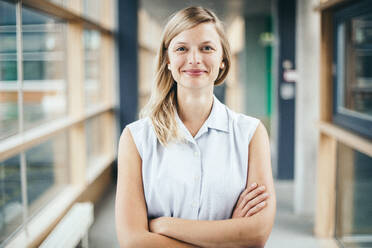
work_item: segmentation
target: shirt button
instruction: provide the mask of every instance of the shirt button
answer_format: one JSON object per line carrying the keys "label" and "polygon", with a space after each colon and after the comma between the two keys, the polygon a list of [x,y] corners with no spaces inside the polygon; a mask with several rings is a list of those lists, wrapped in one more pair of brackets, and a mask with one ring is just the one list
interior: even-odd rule
{"label": "shirt button", "polygon": [[199,156],[199,152],[195,151],[194,154],[194,156],[198,157]]}
{"label": "shirt button", "polygon": [[195,176],[194,178],[196,182],[197,181],[199,180],[199,176]]}
{"label": "shirt button", "polygon": [[198,205],[195,201],[192,205],[193,208],[196,208]]}

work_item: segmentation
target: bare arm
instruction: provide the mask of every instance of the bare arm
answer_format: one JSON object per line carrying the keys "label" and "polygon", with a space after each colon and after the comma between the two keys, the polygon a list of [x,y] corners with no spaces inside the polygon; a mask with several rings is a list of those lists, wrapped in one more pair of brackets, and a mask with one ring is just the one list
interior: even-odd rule
{"label": "bare arm", "polygon": [[144,196],[141,168],[142,162],[129,130],[128,128],[125,128],[119,142],[118,161],[118,175],[116,196],[115,209],[116,231],[120,247],[196,247],[192,245],[158,234],[149,232],[147,216],[147,211]]}
{"label": "bare arm", "polygon": [[[236,218],[225,220],[211,221],[188,220],[175,218],[163,217],[150,224],[150,228],[166,236],[204,247],[263,247],[268,238],[273,226],[276,209],[276,202],[271,167],[269,141],[265,127],[260,123],[249,146],[249,170],[247,182],[247,188],[255,181],[260,185],[265,185],[269,197],[262,202],[267,206],[252,216],[248,214],[242,218]],[[258,208],[263,207],[258,204]]]}

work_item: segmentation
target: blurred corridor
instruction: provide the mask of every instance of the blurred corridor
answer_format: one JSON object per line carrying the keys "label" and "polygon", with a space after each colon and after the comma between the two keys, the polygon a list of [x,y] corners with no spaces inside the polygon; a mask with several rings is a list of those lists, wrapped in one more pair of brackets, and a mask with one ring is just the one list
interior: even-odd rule
{"label": "blurred corridor", "polygon": [[[202,6],[214,10],[224,23],[232,51],[232,67],[224,84],[214,88],[216,97],[234,111],[259,118],[270,134],[272,167],[276,185],[278,206],[274,229],[266,247],[372,247],[372,199],[369,195],[372,190],[372,5],[370,0],[197,0],[181,1],[158,0],[0,0],[0,247],[37,247],[48,238],[75,203],[92,202],[95,208],[89,232],[89,247],[118,247],[114,223],[114,203],[117,167],[117,147],[119,136],[126,125],[138,119],[138,114],[149,98],[153,81],[155,60],[163,27],[172,13],[190,5]],[[85,235],[76,238],[82,245]]]}

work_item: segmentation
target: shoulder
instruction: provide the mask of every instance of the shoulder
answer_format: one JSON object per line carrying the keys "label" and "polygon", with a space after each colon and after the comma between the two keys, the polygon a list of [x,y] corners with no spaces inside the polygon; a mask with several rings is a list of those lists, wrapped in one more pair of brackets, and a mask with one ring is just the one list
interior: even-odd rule
{"label": "shoulder", "polygon": [[246,127],[248,126],[257,127],[260,122],[260,120],[256,118],[242,113],[238,113],[230,109],[226,106],[227,113],[229,117],[230,122],[234,125],[237,125]]}
{"label": "shoulder", "polygon": [[129,129],[134,139],[141,139],[149,136],[153,129],[152,127],[152,123],[150,117],[145,117],[128,124],[127,124],[125,129]]}
{"label": "shoulder", "polygon": [[144,128],[148,128],[150,126],[151,122],[151,121],[149,117],[145,117],[128,124],[125,126],[128,128],[132,131],[136,131],[140,130]]}
{"label": "shoulder", "polygon": [[256,130],[261,124],[260,120],[254,117],[244,114],[235,112],[227,107],[226,106],[227,113],[229,117],[230,126],[236,133],[236,131],[248,134],[248,139],[250,140],[254,134]]}
{"label": "shoulder", "polygon": [[257,127],[252,137],[249,149],[250,149],[250,151],[254,153],[257,152],[264,154],[270,153],[270,146],[269,137],[266,129],[264,125],[260,122]]}
{"label": "shoulder", "polygon": [[143,142],[148,139],[149,133],[150,129],[151,131],[151,121],[149,117],[145,117],[128,124],[126,126],[122,132],[119,143],[119,147],[124,147],[122,146],[136,148],[137,152],[142,156],[142,150]]}

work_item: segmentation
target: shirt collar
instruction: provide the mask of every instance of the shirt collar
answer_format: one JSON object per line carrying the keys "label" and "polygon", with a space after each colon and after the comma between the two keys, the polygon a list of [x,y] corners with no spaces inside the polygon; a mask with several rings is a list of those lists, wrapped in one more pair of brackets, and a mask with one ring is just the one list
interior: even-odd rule
{"label": "shirt collar", "polygon": [[215,95],[213,95],[214,99],[212,109],[210,115],[207,120],[207,125],[210,129],[211,128],[226,132],[229,132],[228,123],[228,117],[226,108],[218,99]]}
{"label": "shirt collar", "polygon": [[[213,101],[212,109],[207,119],[198,132],[198,133],[194,138],[196,139],[202,135],[204,133],[208,131],[208,128],[210,128],[226,132],[229,132],[227,111],[225,105],[220,102],[214,94],[213,96],[214,100]],[[181,128],[189,134],[186,136],[191,136],[191,135],[188,131],[186,127],[184,125],[177,112],[176,110],[176,116],[177,122],[180,128]]]}

